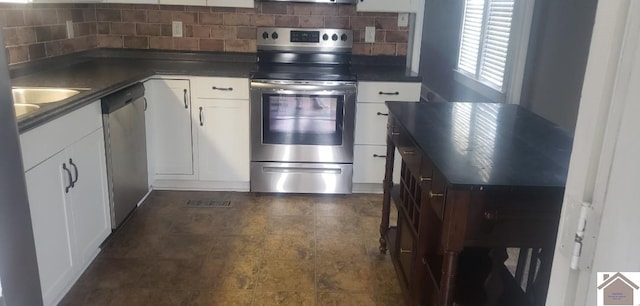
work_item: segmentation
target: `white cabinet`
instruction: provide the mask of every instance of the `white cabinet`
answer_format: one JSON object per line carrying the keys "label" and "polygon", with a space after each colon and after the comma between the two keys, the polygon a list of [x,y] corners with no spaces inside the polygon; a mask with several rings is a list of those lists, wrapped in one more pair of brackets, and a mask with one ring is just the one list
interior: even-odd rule
{"label": "white cabinet", "polygon": [[99,101],[21,135],[21,141],[29,201],[43,298],[45,305],[55,305],[64,295],[66,290],[79,276],[99,251],[99,246],[111,232],[107,187],[104,141]]}
{"label": "white cabinet", "polygon": [[357,11],[364,12],[416,12],[419,2],[424,0],[397,0],[393,1],[385,0],[360,0],[357,4]]}
{"label": "white cabinet", "polygon": [[101,2],[108,3],[120,3],[139,4],[157,4],[160,2],[157,0],[104,0]]}
{"label": "white cabinet", "polygon": [[[386,150],[386,139],[388,115],[388,110],[384,101],[396,101],[419,102],[421,84],[416,82],[359,82],[356,109],[355,139],[354,154],[354,172],[353,176],[354,192],[380,192],[384,177]],[[400,159],[396,150],[394,168],[394,181],[398,182],[400,171]]]}
{"label": "white cabinet", "polygon": [[194,119],[197,123],[197,138],[199,162],[199,181],[217,181],[219,187],[227,186],[232,189],[242,189],[248,187],[250,169],[249,124],[249,83],[247,78],[218,78],[213,77],[209,78],[192,78],[194,102]]}
{"label": "white cabinet", "polygon": [[192,5],[203,6],[207,5],[206,0],[159,0],[159,4],[181,5]]}
{"label": "white cabinet", "polygon": [[200,180],[230,182],[249,182],[250,161],[249,134],[249,100],[204,99],[198,97],[195,101],[199,119],[198,142],[198,153],[200,162],[199,173]]}
{"label": "white cabinet", "polygon": [[207,0],[207,5],[209,6],[226,7],[236,7],[253,8],[254,6],[254,0]]}
{"label": "white cabinet", "polygon": [[145,97],[147,101],[146,127],[147,135],[149,172],[151,176],[150,183],[155,179],[195,179],[195,163],[193,150],[190,83],[189,79],[152,79],[145,82]]}

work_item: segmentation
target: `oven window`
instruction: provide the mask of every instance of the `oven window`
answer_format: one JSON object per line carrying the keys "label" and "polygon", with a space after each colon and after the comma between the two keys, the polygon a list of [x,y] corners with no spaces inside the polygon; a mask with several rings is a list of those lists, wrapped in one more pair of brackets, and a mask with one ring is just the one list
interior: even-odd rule
{"label": "oven window", "polygon": [[340,95],[331,96],[263,94],[263,143],[268,144],[326,145],[342,145],[344,100],[344,96]]}

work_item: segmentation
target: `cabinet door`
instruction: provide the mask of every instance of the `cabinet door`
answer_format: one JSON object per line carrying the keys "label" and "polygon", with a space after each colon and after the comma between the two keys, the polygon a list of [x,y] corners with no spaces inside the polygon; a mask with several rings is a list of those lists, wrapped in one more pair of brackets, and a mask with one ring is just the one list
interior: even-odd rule
{"label": "cabinet door", "polygon": [[396,0],[391,3],[387,0],[360,0],[357,4],[357,11],[368,12],[416,12],[416,7],[418,0]]}
{"label": "cabinet door", "polygon": [[66,161],[72,164],[75,186],[70,190],[71,200],[71,209],[73,221],[77,260],[80,266],[84,266],[97,252],[99,246],[111,232],[110,214],[107,189],[106,167],[103,130],[99,129],[77,142],[67,149],[67,156]]}
{"label": "cabinet door", "polygon": [[250,165],[249,130],[249,100],[198,99],[196,103],[199,123],[198,138],[200,169],[199,168],[200,180],[211,181],[242,182],[248,182]]}
{"label": "cabinet door", "polygon": [[150,166],[149,170],[160,176],[192,176],[194,172],[194,161],[193,156],[191,111],[190,84],[189,80],[160,80],[156,79],[145,82],[146,93],[145,95],[148,101],[147,117],[148,147]]}
{"label": "cabinet door", "polygon": [[253,8],[254,6],[254,0],[207,0],[207,5],[209,6],[226,7],[234,7]]}
{"label": "cabinet door", "polygon": [[357,103],[356,118],[355,140],[355,144],[366,145],[386,145],[387,126],[388,116],[388,109],[384,103]]}
{"label": "cabinet door", "polygon": [[73,280],[75,259],[72,253],[74,248],[70,220],[70,212],[67,203],[70,194],[65,192],[65,187],[70,185],[69,172],[63,169],[63,163],[68,170],[71,166],[65,161],[64,152],[60,152],[25,173],[37,257],[42,293],[45,305],[52,305],[59,294]]}
{"label": "cabinet door", "polygon": [[159,4],[181,5],[200,5],[205,6],[206,4],[206,0],[159,0]]}

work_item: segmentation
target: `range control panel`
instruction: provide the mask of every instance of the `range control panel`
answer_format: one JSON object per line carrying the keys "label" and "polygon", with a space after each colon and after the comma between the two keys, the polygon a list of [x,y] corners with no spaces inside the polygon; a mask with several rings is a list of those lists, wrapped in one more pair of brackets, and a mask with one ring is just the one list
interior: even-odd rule
{"label": "range control panel", "polygon": [[307,50],[316,50],[324,52],[331,51],[351,51],[353,44],[353,31],[342,29],[320,29],[298,28],[257,28],[257,44],[258,50],[282,50],[286,51]]}

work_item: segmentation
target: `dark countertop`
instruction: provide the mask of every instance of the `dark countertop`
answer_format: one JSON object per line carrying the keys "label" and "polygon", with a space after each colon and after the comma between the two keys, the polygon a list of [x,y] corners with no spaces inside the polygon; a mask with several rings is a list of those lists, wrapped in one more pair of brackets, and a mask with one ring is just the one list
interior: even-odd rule
{"label": "dark countertop", "polygon": [[387,102],[390,113],[407,131],[420,149],[454,188],[501,187],[555,187],[564,188],[566,181],[573,140],[571,134],[555,124],[516,105],[485,103],[465,103],[461,102],[443,103],[431,103],[425,102],[415,103]]}
{"label": "dark countertop", "polygon": [[[251,54],[217,53],[209,54],[151,51],[127,50],[99,49],[77,55],[66,56],[59,59],[48,59],[44,62],[22,65],[20,72],[12,71],[12,85],[18,87],[49,87],[82,88],[88,89],[68,99],[48,104],[41,104],[39,110],[18,118],[18,127],[21,133],[53,120],[109,94],[155,75],[208,76],[235,77],[249,78],[255,67],[255,55]],[[414,73],[401,66],[381,66],[369,65],[377,59],[363,59],[359,56],[353,67],[360,81],[379,81],[418,82],[422,79]],[[392,61],[383,60],[384,63],[398,64],[398,60]]]}

